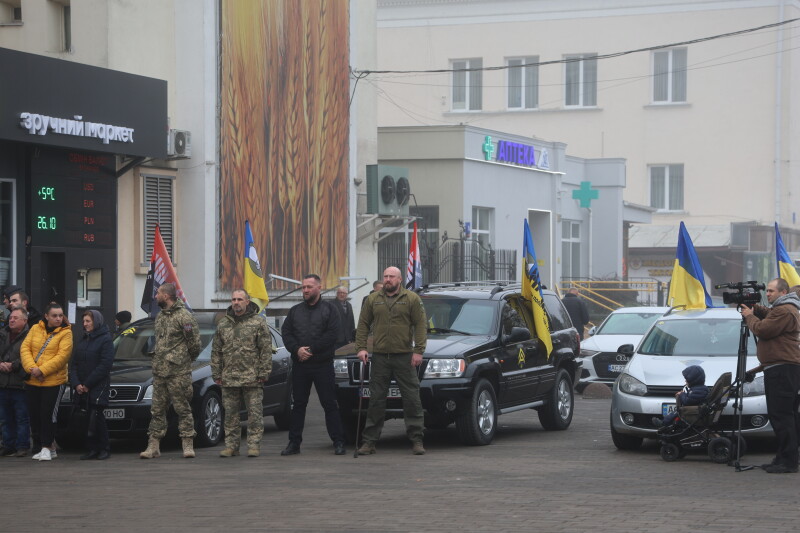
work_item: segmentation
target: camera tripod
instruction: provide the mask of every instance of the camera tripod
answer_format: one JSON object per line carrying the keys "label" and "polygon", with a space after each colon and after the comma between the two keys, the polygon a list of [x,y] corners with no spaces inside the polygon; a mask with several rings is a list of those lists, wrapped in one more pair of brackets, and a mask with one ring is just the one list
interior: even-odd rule
{"label": "camera tripod", "polygon": [[[742,433],[743,404],[744,392],[744,383],[746,379],[747,365],[747,351],[748,341],[751,333],[743,316],[740,328],[740,335],[737,362],[737,369],[735,381],[735,388],[734,415],[738,420],[738,427],[733,433],[736,452],[736,457],[729,462],[729,466],[734,466],[736,472],[740,472],[755,469],[753,465],[741,466],[740,461],[743,438]],[[756,336],[753,338],[758,343]]]}

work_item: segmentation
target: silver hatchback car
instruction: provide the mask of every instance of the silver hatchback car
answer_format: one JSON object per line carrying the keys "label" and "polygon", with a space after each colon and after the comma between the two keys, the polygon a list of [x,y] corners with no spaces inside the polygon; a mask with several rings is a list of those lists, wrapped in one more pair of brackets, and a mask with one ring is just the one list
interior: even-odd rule
{"label": "silver hatchback car", "polygon": [[[699,365],[704,369],[707,385],[711,386],[723,372],[736,374],[742,317],[734,308],[714,308],[702,310],[675,311],[666,314],[657,320],[636,349],[631,345],[620,346],[619,352],[633,354],[613,386],[610,419],[610,426],[613,442],[618,449],[626,450],[639,448],[645,438],[657,438],[657,428],[651,420],[655,417],[662,417],[675,409],[675,394],[685,385],[681,371],[689,365]],[[752,383],[745,383],[743,389],[742,428],[744,437],[774,437],[773,431],[768,421],[763,377],[760,373]],[[733,410],[733,401],[729,401],[720,418],[721,427],[730,430],[738,427],[739,421]],[[747,369],[758,366],[754,339],[750,336],[747,354]]]}

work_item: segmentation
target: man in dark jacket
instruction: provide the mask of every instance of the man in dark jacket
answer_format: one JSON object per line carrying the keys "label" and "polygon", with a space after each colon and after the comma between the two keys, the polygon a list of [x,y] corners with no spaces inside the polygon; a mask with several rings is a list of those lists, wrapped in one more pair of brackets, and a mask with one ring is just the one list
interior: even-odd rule
{"label": "man in dark jacket", "polygon": [[292,382],[293,404],[290,421],[289,444],[280,454],[285,456],[300,453],[305,415],[312,383],[325,412],[326,425],[329,436],[333,442],[336,456],[346,454],[340,414],[336,397],[335,378],[333,361],[337,336],[340,330],[339,314],[335,308],[336,304],[321,299],[321,280],[317,274],[309,274],[302,279],[303,302],[292,307],[282,326],[282,332],[284,343],[292,358]]}
{"label": "man in dark jacket", "polygon": [[42,315],[34,308],[30,304],[28,295],[21,289],[14,292],[9,295],[9,301],[12,308],[21,306],[26,310],[28,317],[28,324],[30,328],[37,324],[42,320]]}
{"label": "man in dark jacket", "polygon": [[579,292],[575,287],[569,289],[568,293],[563,297],[562,301],[571,319],[574,326],[578,331],[581,341],[584,337],[584,330],[586,325],[589,321],[588,309],[586,303],[578,296]]}
{"label": "man in dark jacket", "polygon": [[763,371],[768,417],[776,436],[778,450],[776,456],[770,464],[762,466],[769,473],[798,473],[798,426],[800,422],[798,411],[800,404],[800,344],[800,299],[795,292],[789,292],[788,282],[781,278],[775,278],[767,284],[766,295],[771,307],[755,305],[752,309],[742,304],[740,311],[749,328],[758,339],[757,354],[760,365],[747,372],[747,379],[751,381],[756,373]]}
{"label": "man in dark jacket", "polygon": [[23,340],[28,332],[27,315],[24,308],[14,308],[10,313],[7,326],[0,331],[0,425],[2,425],[3,446],[0,450],[0,456],[24,457],[28,454],[30,443],[30,424],[24,389],[24,381],[29,378],[20,361],[20,348]]}
{"label": "man in dark jacket", "polygon": [[340,325],[341,326],[337,337],[336,348],[343,346],[354,341],[355,327],[354,313],[352,306],[348,300],[348,289],[343,286],[339,286],[336,292],[336,300],[333,305],[339,313]]}

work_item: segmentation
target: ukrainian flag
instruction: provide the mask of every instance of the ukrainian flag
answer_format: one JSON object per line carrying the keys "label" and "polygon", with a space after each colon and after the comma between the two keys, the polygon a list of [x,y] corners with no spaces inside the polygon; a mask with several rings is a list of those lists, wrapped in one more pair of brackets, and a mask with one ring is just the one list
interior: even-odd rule
{"label": "ukrainian flag", "polygon": [[268,304],[269,300],[254,242],[249,222],[246,220],[245,233],[243,275],[243,288],[249,294],[251,301],[257,304],[259,308],[259,312]]}
{"label": "ukrainian flag", "polygon": [[777,259],[778,277],[783,278],[787,282],[790,287],[800,285],[800,276],[798,274],[793,261],[789,256],[779,232],[778,224],[775,222],[776,249]]}
{"label": "ukrainian flag", "polygon": [[539,272],[533,243],[527,218],[524,222],[524,231],[522,271],[522,296],[532,312],[536,336],[545,347],[548,360],[552,351],[552,342],[547,314],[544,308]]}
{"label": "ukrainian flag", "polygon": [[702,268],[690,237],[682,221],[680,226],[676,257],[671,278],[668,300],[668,306],[681,306],[687,309],[702,309],[713,306],[711,299],[705,287]]}

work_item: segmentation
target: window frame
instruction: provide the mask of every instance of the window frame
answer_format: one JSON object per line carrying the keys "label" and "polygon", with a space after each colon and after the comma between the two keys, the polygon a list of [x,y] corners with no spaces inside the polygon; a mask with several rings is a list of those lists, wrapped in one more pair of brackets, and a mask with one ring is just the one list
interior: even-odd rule
{"label": "window frame", "polygon": [[[650,190],[650,207],[656,208],[659,213],[677,213],[685,211],[685,165],[681,163],[675,163],[671,164],[654,164],[648,165],[648,182]],[[664,169],[663,184],[659,187],[663,187],[662,196],[663,201],[661,205],[655,205],[654,193],[657,188],[654,184],[653,169]],[[680,167],[680,189],[679,206],[672,207],[672,190],[674,186],[672,176],[673,170],[677,170]]]}
{"label": "window frame", "polygon": [[[564,62],[564,105],[566,108],[597,107],[597,91],[598,81],[597,75],[598,69],[597,53],[583,53],[581,54],[565,54],[564,60],[573,60]],[[578,65],[578,69],[577,74],[579,78],[575,81],[570,81],[571,69],[574,65]],[[570,103],[571,92],[572,86],[577,86],[577,103]],[[593,102],[587,104],[587,84],[594,89],[592,91]],[[587,65],[592,64],[594,72],[587,73]],[[586,79],[589,74],[593,75],[593,80]]]}
{"label": "window frame", "polygon": [[[159,224],[161,235],[168,253],[173,263],[176,264],[175,255],[175,214],[176,180],[175,176],[156,173],[141,173],[142,192],[142,234],[142,266],[150,264],[154,244],[155,230],[155,221]],[[152,206],[147,193],[153,194],[152,186],[155,186],[155,193],[158,197],[156,201],[158,205]],[[162,201],[160,197],[163,191],[168,189],[170,197]],[[163,214],[159,212],[155,217],[148,212],[152,209],[165,210]]]}
{"label": "window frame", "polygon": [[[464,70],[467,69],[480,69],[484,66],[482,58],[468,58],[466,59],[456,59],[450,60],[450,66],[452,71],[450,96],[451,98],[451,111],[456,112],[475,112],[482,111],[482,95],[483,83],[481,70]],[[464,93],[463,107],[456,107],[456,94],[457,87],[462,88]],[[463,85],[457,85],[457,76],[464,75],[464,80],[460,83]],[[478,107],[472,107],[476,103]]]}
{"label": "window frame", "polygon": [[[567,278],[580,278],[581,264],[580,266],[581,256],[581,222],[577,220],[562,219],[562,233],[561,237],[562,251],[562,256],[561,260],[562,268],[562,277]],[[577,261],[575,260],[573,251],[577,245]],[[565,245],[569,250],[569,257],[565,256]],[[573,236],[574,230],[577,226],[578,233],[577,237]],[[569,232],[565,232],[565,225],[569,225]],[[575,266],[577,262],[577,276],[575,274]],[[569,272],[565,271],[568,265],[570,268]]]}
{"label": "window frame", "polygon": [[[653,51],[651,58],[652,67],[651,72],[651,103],[655,105],[683,104],[687,102],[688,90],[688,49],[684,47]],[[664,72],[656,72],[659,65],[658,57],[666,55],[667,61]],[[676,52],[680,52],[682,55],[683,66],[675,67],[676,57]],[[667,94],[663,99],[657,99],[656,91],[660,89]],[[677,84],[681,84],[682,95],[675,95],[678,90]],[[660,87],[660,80],[664,80],[665,87]]]}
{"label": "window frame", "polygon": [[[539,68],[538,64],[540,56],[536,56],[516,56],[507,58],[506,61],[507,70],[506,75],[506,105],[508,110],[527,110],[538,109],[539,105]],[[520,94],[514,96],[519,98],[520,106],[513,106],[511,102],[512,82],[511,78],[514,71],[519,72],[519,84],[516,88]],[[533,83],[529,85],[528,74],[530,71]],[[511,62],[520,62],[519,66],[512,66]]]}

